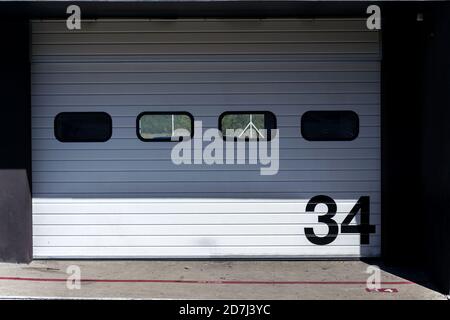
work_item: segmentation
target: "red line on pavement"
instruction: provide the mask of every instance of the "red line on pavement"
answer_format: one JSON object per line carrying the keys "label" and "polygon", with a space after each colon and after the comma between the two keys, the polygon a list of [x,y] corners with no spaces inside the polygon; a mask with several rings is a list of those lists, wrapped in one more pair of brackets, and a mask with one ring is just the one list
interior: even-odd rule
{"label": "red line on pavement", "polygon": [[[169,283],[192,284],[198,284],[237,285],[365,285],[366,281],[256,281],[234,280],[182,280],[160,279],[81,279],[80,282],[110,283]],[[41,278],[19,277],[0,277],[0,280],[13,281],[22,281],[45,282],[66,282],[68,279],[58,278]],[[407,281],[388,281],[379,283],[382,285],[403,285],[414,284],[413,282]]]}

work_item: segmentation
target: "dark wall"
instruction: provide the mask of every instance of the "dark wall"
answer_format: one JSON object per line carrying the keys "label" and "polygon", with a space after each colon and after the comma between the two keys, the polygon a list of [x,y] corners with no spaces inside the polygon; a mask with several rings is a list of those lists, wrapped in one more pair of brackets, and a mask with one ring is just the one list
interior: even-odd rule
{"label": "dark wall", "polygon": [[0,53],[0,261],[17,262],[29,262],[32,257],[32,223],[30,181],[31,173],[31,119],[30,98],[29,43],[29,23],[25,20],[6,21],[2,19],[0,23],[0,38],[2,42]]}
{"label": "dark wall", "polygon": [[424,243],[425,235],[420,223],[424,218],[424,213],[421,209],[420,170],[421,158],[420,137],[421,116],[423,89],[423,36],[424,22],[417,21],[417,13],[422,11],[417,8],[411,8],[399,6],[388,6],[382,10],[383,23],[382,28],[382,44],[383,50],[382,73],[382,251],[384,260],[390,264],[424,266]]}
{"label": "dark wall", "polygon": [[11,16],[26,16],[34,18],[67,18],[66,9],[69,4],[76,4],[80,6],[84,18],[111,17],[170,18],[214,17],[218,18],[279,17],[306,17],[331,16],[360,16],[365,13],[368,3],[372,4],[377,2],[372,0],[360,1],[301,1],[295,0],[291,1],[269,0],[225,0],[221,1],[215,0],[208,1],[171,0],[139,1],[53,1],[38,1],[16,1],[4,3],[0,2],[1,12]]}
{"label": "dark wall", "polygon": [[[450,197],[450,3],[428,3],[404,7],[398,4],[386,6],[383,10],[382,118],[382,249],[384,261],[388,264],[421,267],[426,271],[433,284],[441,291],[448,294],[450,290],[450,211],[449,207]],[[423,21],[418,21],[417,13],[423,13]]]}
{"label": "dark wall", "polygon": [[422,165],[421,176],[425,218],[424,225],[427,267],[434,282],[439,284],[442,291],[448,294],[450,293],[450,7],[446,6],[430,12],[427,17],[425,44],[424,83],[424,91],[423,108],[421,113],[422,125]]}

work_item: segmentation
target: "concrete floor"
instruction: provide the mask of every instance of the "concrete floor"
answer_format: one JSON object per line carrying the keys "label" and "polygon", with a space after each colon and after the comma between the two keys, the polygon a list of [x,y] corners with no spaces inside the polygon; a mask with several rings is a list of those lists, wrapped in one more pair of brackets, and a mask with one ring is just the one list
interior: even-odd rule
{"label": "concrete floor", "polygon": [[[0,298],[119,298],[150,299],[445,299],[445,296],[427,288],[427,283],[416,272],[412,277],[424,285],[409,282],[410,278],[406,279],[393,274],[402,274],[398,271],[381,273],[382,288],[393,289],[386,292],[367,292],[366,283],[368,276],[366,270],[369,265],[359,261],[35,261],[29,265],[7,264],[0,264]],[[67,268],[73,264],[81,269],[81,288],[69,290],[66,285]]]}

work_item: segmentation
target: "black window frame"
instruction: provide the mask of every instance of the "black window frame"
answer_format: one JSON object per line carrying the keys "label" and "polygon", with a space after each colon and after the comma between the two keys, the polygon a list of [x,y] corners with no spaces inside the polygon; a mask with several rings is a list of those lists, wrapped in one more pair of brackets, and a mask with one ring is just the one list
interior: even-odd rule
{"label": "black window frame", "polygon": [[185,115],[189,117],[191,122],[191,126],[190,139],[194,138],[194,118],[192,114],[188,112],[184,111],[145,111],[137,115],[136,121],[136,134],[139,140],[146,142],[179,142],[183,141],[186,137],[185,136],[181,136],[176,140],[173,139],[173,137],[167,138],[163,138],[147,139],[142,137],[140,133],[140,120],[142,116],[149,115]]}
{"label": "black window frame", "polygon": [[[358,138],[360,130],[360,123],[359,116],[355,111],[349,110],[309,110],[302,114],[300,121],[301,136],[305,139],[305,140],[314,142],[315,141],[352,141]],[[352,137],[348,138],[339,138],[333,139],[327,138],[311,139],[311,138],[306,132],[305,134],[304,117],[312,113],[346,113],[350,114],[355,118],[356,122],[356,131],[354,135]]]}
{"label": "black window frame", "polygon": [[[57,140],[62,143],[102,143],[106,142],[111,139],[112,135],[112,118],[109,114],[105,112],[93,111],[92,112],[86,111],[82,112],[72,111],[67,112],[61,112],[56,115],[54,119],[54,135]],[[78,139],[63,139],[59,134],[59,130],[57,130],[59,119],[63,116],[67,116],[68,114],[87,115],[94,115],[92,114],[102,115],[106,116],[108,123],[108,132],[104,139],[97,139],[89,138],[80,140]]]}
{"label": "black window frame", "polygon": [[[279,128],[277,126],[277,118],[275,114],[273,112],[269,111],[243,111],[239,110],[241,111],[226,111],[220,114],[219,118],[218,119],[218,128],[223,140],[228,140],[228,139],[236,141],[271,141],[272,137],[272,135],[271,130]],[[264,114],[262,115],[270,114],[270,115],[273,119],[273,128],[267,129],[267,139],[260,139],[259,137],[256,139],[251,140],[250,138],[246,137],[244,138],[246,139],[240,139],[237,137],[228,137],[223,133],[222,126],[222,120],[225,116],[229,115],[233,115],[235,114]],[[266,118],[265,116],[265,120],[266,122]]]}

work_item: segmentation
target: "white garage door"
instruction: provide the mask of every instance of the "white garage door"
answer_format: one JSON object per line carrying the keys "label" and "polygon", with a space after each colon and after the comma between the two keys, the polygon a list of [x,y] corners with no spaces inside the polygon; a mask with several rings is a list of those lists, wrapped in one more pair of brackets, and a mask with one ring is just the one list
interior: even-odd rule
{"label": "white garage door", "polygon": [[[365,30],[365,21],[356,19],[265,20],[107,20],[83,21],[81,31],[67,31],[65,21],[34,21],[32,26],[33,241],[35,258],[140,257],[144,258],[197,257],[342,257],[376,256],[380,254],[380,55],[379,33]],[[141,112],[189,112],[196,121],[202,121],[203,129],[217,128],[221,113],[235,111],[270,111],[275,115],[279,136],[279,173],[261,176],[259,164],[174,164],[170,154],[176,142],[146,142],[139,140],[136,133],[137,117]],[[106,112],[112,118],[112,136],[107,142],[60,142],[55,137],[55,117],[62,112]],[[307,111],[353,111],[359,120],[359,133],[355,139],[342,141],[311,141],[302,136],[301,120]],[[319,202],[316,206],[306,204],[311,200]]]}

